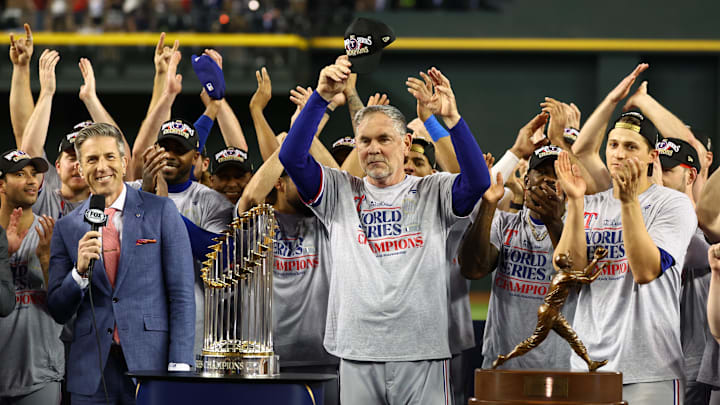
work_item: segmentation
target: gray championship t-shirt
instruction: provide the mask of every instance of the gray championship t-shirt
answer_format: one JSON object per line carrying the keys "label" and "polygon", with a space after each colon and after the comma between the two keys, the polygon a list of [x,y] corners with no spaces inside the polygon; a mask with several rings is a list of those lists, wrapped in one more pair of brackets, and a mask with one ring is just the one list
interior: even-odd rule
{"label": "gray championship t-shirt", "polygon": [[440,173],[420,178],[408,175],[398,184],[384,188],[375,187],[365,179],[359,179],[339,170],[323,167],[321,189],[314,201],[314,211],[327,230],[330,238],[333,268],[324,345],[328,352],[342,358],[358,361],[411,361],[449,358],[448,327],[448,276],[447,243],[450,227],[459,219],[452,210],[452,185],[456,175]]}
{"label": "gray championship t-shirt", "polygon": [[36,201],[32,207],[32,211],[37,215],[47,215],[57,220],[69,213],[84,202],[84,200],[76,202],[70,202],[61,196],[61,181],[54,166],[50,164],[50,169],[44,175],[44,179]]}
{"label": "gray championship t-shirt", "polygon": [[330,263],[331,257],[327,232],[315,215],[308,217],[300,215],[285,214],[275,211],[279,229],[274,242],[273,300],[274,350],[280,357],[280,365],[286,366],[331,365],[338,364],[339,360],[325,351],[323,345],[330,280]]}
{"label": "gray championship t-shirt", "polygon": [[707,303],[711,274],[708,262],[707,252],[710,246],[705,239],[703,232],[698,227],[692,238],[688,248],[682,274],[680,309],[681,335],[682,347],[685,359],[685,376],[688,381],[696,381],[705,349],[710,341],[715,342],[710,332],[707,317]]}
{"label": "gray championship t-shirt", "polygon": [[10,264],[15,285],[16,305],[15,310],[8,316],[0,319],[0,397],[25,395],[41,389],[46,383],[63,380],[65,368],[64,350],[60,335],[63,327],[56,323],[48,312],[46,301],[47,291],[40,263],[35,251],[39,240],[35,227],[40,224],[36,216],[17,252],[10,256]]}
{"label": "gray championship t-shirt", "polygon": [[[515,346],[531,336],[537,324],[537,310],[543,303],[555,271],[552,262],[553,246],[545,225],[535,223],[535,235],[530,225],[529,210],[525,207],[515,214],[497,210],[493,219],[490,241],[499,251],[497,266],[493,274],[491,294],[483,340],[483,368],[490,368],[498,355],[510,353]],[[512,359],[499,368],[516,369],[540,368],[547,369],[569,369],[572,350],[568,343],[552,330],[541,344],[529,352],[519,357]],[[575,310],[576,294],[571,291],[562,309],[563,316],[572,324]]]}
{"label": "gray championship t-shirt", "polygon": [[[584,285],[580,290],[574,324],[576,332],[585,345],[591,358],[595,360],[610,360],[601,370],[623,372],[623,384],[662,381],[683,378],[684,363],[680,335],[679,297],[681,272],[688,246],[697,226],[697,219],[692,205],[687,196],[674,190],[653,184],[639,196],[640,209],[648,232],[657,247],[663,249],[673,257],[674,264],[652,282],[641,285],[635,283],[626,254],[621,219],[621,202],[613,197],[613,189],[585,197],[585,228],[589,257],[599,245],[609,251],[603,262],[607,264],[601,276],[590,285]],[[573,370],[587,370],[587,365],[576,355],[571,360]]]}

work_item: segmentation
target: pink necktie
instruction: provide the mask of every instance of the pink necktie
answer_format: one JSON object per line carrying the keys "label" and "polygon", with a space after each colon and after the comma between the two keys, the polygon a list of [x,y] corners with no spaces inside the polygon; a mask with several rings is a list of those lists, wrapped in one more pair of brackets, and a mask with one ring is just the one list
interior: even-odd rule
{"label": "pink necktie", "polygon": [[[107,225],[103,228],[102,239],[103,259],[107,276],[111,285],[114,289],[120,255],[120,244],[119,235],[114,223],[113,218],[118,209],[113,208],[106,208],[104,213],[108,216]],[[119,336],[116,324],[115,326],[113,336],[114,341],[119,344]]]}

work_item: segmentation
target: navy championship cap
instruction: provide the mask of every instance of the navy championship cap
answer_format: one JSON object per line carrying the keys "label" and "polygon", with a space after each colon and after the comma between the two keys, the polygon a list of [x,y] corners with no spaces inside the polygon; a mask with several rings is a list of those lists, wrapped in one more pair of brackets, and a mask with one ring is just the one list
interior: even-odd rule
{"label": "navy championship cap", "polygon": [[645,118],[643,114],[637,111],[630,111],[622,114],[615,122],[612,129],[618,128],[627,129],[637,133],[644,137],[647,141],[651,149],[654,148],[658,140],[658,132],[653,123],[649,119]]}
{"label": "navy championship cap", "polygon": [[58,153],[70,151],[74,151],[74,146],[75,140],[80,131],[81,130],[93,124],[92,121],[87,120],[77,124],[73,127],[71,132],[63,136],[58,149]]}
{"label": "navy championship cap", "polygon": [[157,139],[157,143],[161,143],[164,140],[175,140],[184,146],[186,152],[192,150],[197,150],[199,147],[199,137],[196,130],[192,124],[182,119],[175,119],[163,123]]}
{"label": "navy championship cap", "polygon": [[212,155],[210,166],[210,173],[215,175],[219,169],[230,166],[234,166],[245,172],[252,172],[253,169],[251,164],[247,160],[247,152],[241,149],[233,147],[228,147],[223,149]]}
{"label": "navy championship cap", "polygon": [[430,165],[434,170],[436,166],[435,148],[433,144],[421,138],[413,138],[410,150],[416,152],[423,154],[427,158]]}
{"label": "navy championship cap", "polygon": [[0,157],[0,177],[1,177],[8,173],[18,172],[28,165],[33,165],[39,173],[45,173],[49,169],[49,165],[45,159],[38,157],[33,158],[25,152],[15,149],[4,151]]}
{"label": "navy championship cap", "polygon": [[344,39],[345,51],[352,65],[351,69],[353,73],[370,73],[376,69],[380,62],[382,50],[396,39],[393,30],[388,26],[382,22],[360,17],[355,19],[345,31]]}
{"label": "navy championship cap", "polygon": [[679,165],[681,165],[687,168],[695,168],[698,172],[701,170],[700,161],[697,152],[693,146],[686,141],[676,138],[665,138],[656,144],[656,150],[658,151],[661,165],[663,169],[670,169]]}
{"label": "navy championship cap", "polygon": [[534,169],[548,161],[554,162],[558,157],[562,149],[554,145],[549,144],[538,148],[531,154],[528,165],[528,170]]}

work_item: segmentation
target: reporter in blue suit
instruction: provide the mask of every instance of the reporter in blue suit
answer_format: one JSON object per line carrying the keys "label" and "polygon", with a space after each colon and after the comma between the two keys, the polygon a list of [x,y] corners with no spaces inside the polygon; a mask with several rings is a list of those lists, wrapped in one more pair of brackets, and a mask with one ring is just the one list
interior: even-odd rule
{"label": "reporter in blue suit", "polygon": [[122,181],[128,163],[120,131],[108,124],[95,124],[82,130],[76,138],[75,145],[81,174],[88,184],[93,195],[105,195],[106,208],[117,208],[112,222],[119,236],[114,238],[119,249],[109,248],[112,228],[101,228],[106,237],[104,252],[100,237],[102,232],[92,232],[83,219],[90,200],[56,222],[51,243],[50,276],[48,296],[48,309],[57,322],[66,323],[76,314],[75,333],[67,363],[67,385],[73,404],[105,403],[98,365],[98,356],[88,296],[88,279],[84,278],[91,258],[96,260],[93,270],[92,289],[98,330],[100,334],[100,354],[111,403],[123,404],[134,403],[135,387],[131,379],[123,375],[126,370],[188,370],[193,363],[194,326],[193,267],[190,244],[184,224],[174,204],[168,199],[127,187]]}

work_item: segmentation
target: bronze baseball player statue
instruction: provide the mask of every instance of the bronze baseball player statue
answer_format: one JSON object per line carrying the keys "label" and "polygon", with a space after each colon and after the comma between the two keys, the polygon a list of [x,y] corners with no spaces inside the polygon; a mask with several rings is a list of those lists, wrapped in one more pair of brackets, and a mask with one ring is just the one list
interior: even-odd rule
{"label": "bronze baseball player statue", "polygon": [[574,270],[572,259],[568,254],[562,253],[555,256],[554,261],[557,272],[552,278],[549,290],[544,299],[544,303],[538,308],[538,321],[533,335],[519,344],[507,355],[500,355],[493,363],[493,370],[510,359],[525,354],[540,344],[547,337],[551,330],[554,330],[570,344],[572,348],[588,365],[589,371],[593,371],[606,364],[608,360],[600,361],[592,361],[587,352],[586,348],[562,314],[561,310],[569,294],[570,288],[577,283],[589,284],[599,277],[605,265],[600,266],[593,274],[593,268],[596,267],[598,261],[607,255],[607,250],[599,246],[595,251],[593,259],[584,270]]}

